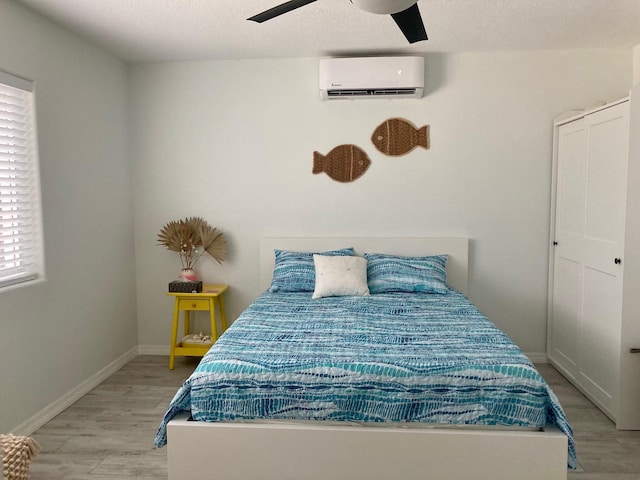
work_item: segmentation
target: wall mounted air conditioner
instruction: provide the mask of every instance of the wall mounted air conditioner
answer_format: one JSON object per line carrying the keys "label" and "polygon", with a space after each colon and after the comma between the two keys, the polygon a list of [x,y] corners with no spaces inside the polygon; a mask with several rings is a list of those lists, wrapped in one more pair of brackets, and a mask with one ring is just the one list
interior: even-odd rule
{"label": "wall mounted air conditioner", "polygon": [[424,58],[413,56],[398,56],[396,57],[362,57],[321,59],[319,65],[319,82],[321,100],[370,98],[421,98],[423,94],[424,82]]}

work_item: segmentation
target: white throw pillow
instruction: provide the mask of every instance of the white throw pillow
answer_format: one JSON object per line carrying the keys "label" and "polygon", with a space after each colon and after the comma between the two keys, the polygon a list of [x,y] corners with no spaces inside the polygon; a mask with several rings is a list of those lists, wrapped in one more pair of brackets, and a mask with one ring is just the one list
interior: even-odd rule
{"label": "white throw pillow", "polygon": [[312,298],[316,299],[331,296],[365,296],[369,295],[369,291],[367,283],[367,262],[364,258],[355,256],[326,256],[315,254],[313,255],[315,270],[315,288]]}

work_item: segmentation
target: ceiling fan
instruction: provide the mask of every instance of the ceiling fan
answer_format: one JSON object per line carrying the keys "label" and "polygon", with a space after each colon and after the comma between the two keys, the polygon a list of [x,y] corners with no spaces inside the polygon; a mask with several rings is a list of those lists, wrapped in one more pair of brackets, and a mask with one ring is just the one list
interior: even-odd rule
{"label": "ceiling fan", "polygon": [[[428,39],[426,31],[417,4],[417,0],[349,0],[359,8],[370,13],[383,14],[390,14],[410,44]],[[316,1],[318,0],[290,0],[258,14],[247,19],[256,22],[261,23]]]}

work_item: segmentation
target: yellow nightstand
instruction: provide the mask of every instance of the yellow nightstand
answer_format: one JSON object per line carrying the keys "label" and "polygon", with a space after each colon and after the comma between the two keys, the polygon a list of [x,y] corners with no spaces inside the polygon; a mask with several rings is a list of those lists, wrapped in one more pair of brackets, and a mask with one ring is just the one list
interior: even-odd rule
{"label": "yellow nightstand", "polygon": [[174,364],[175,356],[204,356],[212,344],[207,344],[200,346],[184,346],[178,343],[177,337],[180,317],[181,310],[184,315],[184,335],[189,334],[190,322],[190,311],[209,311],[211,324],[211,331],[212,343],[217,340],[216,305],[220,313],[222,332],[227,329],[227,321],[223,298],[223,293],[230,287],[221,284],[219,285],[204,285],[201,293],[170,292],[166,295],[175,297],[169,365],[169,369],[174,369]]}

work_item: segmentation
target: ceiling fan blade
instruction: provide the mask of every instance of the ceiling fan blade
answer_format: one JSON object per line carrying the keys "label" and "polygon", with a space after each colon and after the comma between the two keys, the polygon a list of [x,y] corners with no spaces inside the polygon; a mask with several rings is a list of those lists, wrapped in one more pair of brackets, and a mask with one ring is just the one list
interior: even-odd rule
{"label": "ceiling fan blade", "polygon": [[425,29],[417,3],[416,3],[405,10],[391,15],[398,26],[410,44],[411,43],[415,43],[419,41],[428,40],[427,34]]}
{"label": "ceiling fan blade", "polygon": [[260,23],[266,21],[311,3],[315,2],[317,0],[291,0],[265,11],[247,19],[247,20],[254,21]]}

